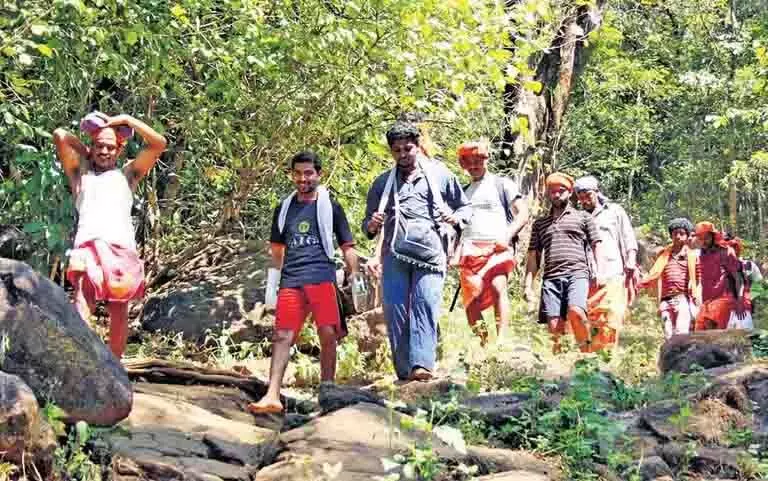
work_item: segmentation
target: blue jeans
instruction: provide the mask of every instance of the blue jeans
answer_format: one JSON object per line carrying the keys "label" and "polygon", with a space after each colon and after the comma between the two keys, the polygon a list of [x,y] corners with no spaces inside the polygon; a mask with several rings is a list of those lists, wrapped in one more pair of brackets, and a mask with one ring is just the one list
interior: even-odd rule
{"label": "blue jeans", "polygon": [[388,324],[388,333],[395,371],[400,380],[407,379],[413,368],[420,367],[433,370],[436,362],[437,333],[444,281],[444,273],[429,271],[398,260],[386,253],[383,257],[383,303],[384,315]]}

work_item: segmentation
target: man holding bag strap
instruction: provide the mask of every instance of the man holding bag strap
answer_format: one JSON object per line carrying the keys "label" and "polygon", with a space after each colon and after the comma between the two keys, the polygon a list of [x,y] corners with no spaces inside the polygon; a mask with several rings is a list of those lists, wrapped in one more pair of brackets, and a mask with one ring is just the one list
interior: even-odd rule
{"label": "man holding bag strap", "polygon": [[[354,276],[358,269],[358,261],[347,219],[342,207],[332,199],[327,189],[320,184],[321,162],[315,153],[307,151],[295,155],[290,162],[296,191],[288,197],[275,209],[270,240],[273,266],[269,273],[268,283],[274,287],[279,276],[279,290],[276,297],[276,313],[268,392],[261,400],[248,406],[248,410],[253,414],[279,413],[284,409],[280,400],[280,388],[290,356],[290,350],[297,337],[308,314],[312,313],[320,341],[321,382],[333,382],[335,377],[337,340],[343,335],[336,293],[333,236],[342,249],[347,270]],[[266,297],[275,297],[268,292]]]}
{"label": "man holding bag strap", "polygon": [[486,344],[488,335],[487,329],[484,325],[482,312],[489,307],[494,307],[498,338],[501,339],[510,322],[511,312],[508,294],[507,276],[516,268],[515,247],[519,233],[529,220],[528,205],[513,180],[494,174],[488,170],[489,150],[486,142],[471,142],[460,145],[457,155],[460,166],[470,174],[472,181],[464,190],[471,203],[473,215],[472,222],[462,234],[461,250],[458,263],[462,298],[468,321],[474,332],[480,337],[482,346]]}
{"label": "man holding bag strap", "polygon": [[418,128],[406,122],[397,122],[387,133],[387,141],[397,166],[377,177],[368,193],[365,219],[362,224],[363,230],[371,240],[383,229],[382,263],[383,281],[383,303],[394,364],[398,378],[425,381],[432,378],[436,359],[437,331],[447,260],[444,233],[455,228],[462,228],[468,223],[471,211],[458,179],[444,165],[430,161],[422,155],[419,145],[420,134]]}

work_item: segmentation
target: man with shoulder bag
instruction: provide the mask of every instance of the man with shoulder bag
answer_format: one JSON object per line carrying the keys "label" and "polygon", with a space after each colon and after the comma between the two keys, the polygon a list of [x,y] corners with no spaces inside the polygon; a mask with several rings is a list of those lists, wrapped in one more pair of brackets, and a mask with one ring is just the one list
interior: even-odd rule
{"label": "man with shoulder bag", "polygon": [[419,146],[420,131],[413,124],[397,121],[387,133],[387,140],[396,166],[378,177],[371,186],[367,198],[366,215],[362,224],[363,230],[371,240],[383,230],[382,258],[383,304],[395,370],[399,379],[425,381],[432,378],[436,360],[438,322],[447,262],[446,246],[449,242],[446,233],[455,228],[461,229],[468,223],[471,213],[468,202],[457,179],[445,166],[425,158]]}

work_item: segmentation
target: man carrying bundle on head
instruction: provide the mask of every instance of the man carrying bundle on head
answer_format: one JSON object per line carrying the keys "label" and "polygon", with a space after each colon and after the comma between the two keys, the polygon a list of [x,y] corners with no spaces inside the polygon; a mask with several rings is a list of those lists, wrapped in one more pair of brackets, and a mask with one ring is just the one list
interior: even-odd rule
{"label": "man carrying bundle on head", "polygon": [[[354,240],[343,208],[331,198],[328,190],[320,184],[322,162],[314,152],[307,151],[296,154],[291,160],[291,173],[296,190],[281,202],[274,211],[270,240],[272,263],[269,273],[268,289],[279,286],[276,298],[276,310],[268,391],[258,402],[250,404],[247,409],[254,414],[276,414],[283,411],[280,395],[280,390],[293,345],[296,341],[307,316],[311,313],[317,329],[320,342],[320,364],[321,382],[331,383],[335,380],[337,340],[345,334],[342,327],[336,291],[336,272],[334,260],[334,236],[341,249],[348,272],[355,278],[358,270],[358,260],[354,248]],[[268,292],[266,297],[272,297],[273,292]]]}
{"label": "man carrying bundle on head", "polygon": [[[80,129],[91,137],[91,145],[85,145],[74,135],[61,128],[54,131],[53,136],[58,155],[67,176],[78,214],[78,221],[74,247],[71,251],[67,278],[74,287],[76,308],[83,319],[88,321],[97,301],[106,301],[110,320],[109,345],[114,355],[120,359],[126,347],[128,332],[128,302],[144,295],[144,267],[137,254],[135,236],[131,216],[134,192],[138,184],[155,164],[167,145],[166,139],[146,124],[129,115],[111,117],[95,111],[81,120]],[[119,169],[117,161],[135,130],[147,144],[134,159]],[[87,168],[85,174],[81,170],[81,160],[85,160]]]}
{"label": "man carrying bundle on head", "polygon": [[689,246],[689,241],[694,229],[693,224],[687,218],[677,218],[670,221],[667,229],[673,242],[662,250],[648,275],[642,279],[638,288],[656,288],[659,304],[659,311],[663,324],[665,338],[669,338],[676,334],[689,334],[698,309],[698,292],[696,280],[696,268],[698,257],[698,252]]}
{"label": "man carrying bundle on head", "polygon": [[696,320],[696,330],[719,329],[726,329],[730,319],[732,311],[737,319],[743,320],[747,311],[743,296],[743,280],[740,272],[741,268],[739,261],[734,251],[723,238],[721,234],[711,222],[699,222],[695,229],[696,236],[701,248],[697,264],[697,276],[701,289],[702,304]]}
{"label": "man carrying bundle on head", "polygon": [[474,332],[479,335],[483,346],[487,341],[487,330],[482,322],[482,312],[489,307],[494,306],[498,338],[502,336],[509,324],[511,315],[507,289],[507,276],[515,267],[515,251],[518,234],[529,220],[528,207],[514,182],[510,179],[495,175],[488,171],[488,144],[477,142],[462,144],[457,151],[460,166],[470,174],[472,181],[464,190],[472,208],[472,220],[463,232],[458,264],[460,272],[461,291],[468,321]]}
{"label": "man carrying bundle on head", "polygon": [[553,352],[560,353],[560,338],[566,331],[566,322],[570,325],[572,331],[581,350],[587,353],[590,349],[590,333],[587,317],[587,301],[590,277],[587,250],[593,250],[597,259],[601,258],[599,251],[601,240],[592,216],[586,212],[575,209],[569,202],[574,188],[574,182],[571,176],[560,173],[553,173],[546,178],[547,195],[552,206],[547,216],[538,218],[533,224],[527,260],[524,295],[529,302],[533,297],[533,279],[540,267],[542,254],[545,262],[543,276],[541,301],[543,313],[553,339]]}
{"label": "man carrying bundle on head", "polygon": [[629,217],[621,206],[608,200],[600,191],[598,180],[591,175],[576,180],[574,187],[579,203],[593,218],[601,238],[600,259],[594,259],[595,280],[590,287],[588,302],[588,314],[591,332],[591,341],[588,351],[593,352],[614,347],[627,310],[634,298],[639,273],[636,262],[638,246]]}
{"label": "man carrying bundle on head", "polygon": [[447,262],[446,245],[446,231],[462,228],[468,223],[471,213],[468,202],[456,177],[441,163],[428,161],[419,145],[420,131],[410,123],[396,122],[385,135],[396,165],[376,178],[368,192],[365,218],[362,223],[363,230],[371,240],[383,230],[382,264],[383,278],[383,304],[395,371],[399,379],[425,381],[433,377],[436,360],[438,323]]}

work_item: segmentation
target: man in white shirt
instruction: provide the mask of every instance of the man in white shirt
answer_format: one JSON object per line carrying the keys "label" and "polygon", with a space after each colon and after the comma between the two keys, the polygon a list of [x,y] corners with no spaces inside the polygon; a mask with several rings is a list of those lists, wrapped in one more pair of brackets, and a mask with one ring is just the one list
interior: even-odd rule
{"label": "man in white shirt", "polygon": [[465,193],[471,204],[472,216],[470,223],[463,231],[461,246],[458,253],[462,296],[468,321],[473,330],[480,338],[483,345],[487,343],[487,330],[482,322],[482,312],[490,306],[494,306],[497,331],[500,338],[510,323],[510,307],[507,289],[507,276],[515,268],[515,246],[519,232],[529,220],[528,206],[515,183],[510,179],[492,174],[488,170],[489,151],[487,145],[481,142],[462,144],[458,150],[459,164],[471,175],[472,181],[465,189]]}
{"label": "man in white shirt", "polygon": [[618,204],[611,202],[600,192],[598,180],[591,175],[576,180],[574,188],[579,202],[584,209],[592,215],[602,241],[601,248],[593,263],[595,267],[595,278],[590,287],[588,303],[588,314],[591,330],[590,352],[613,348],[617,343],[619,331],[623,323],[624,317],[634,295],[638,281],[638,272],[636,258],[638,246],[631,222],[624,209]]}

